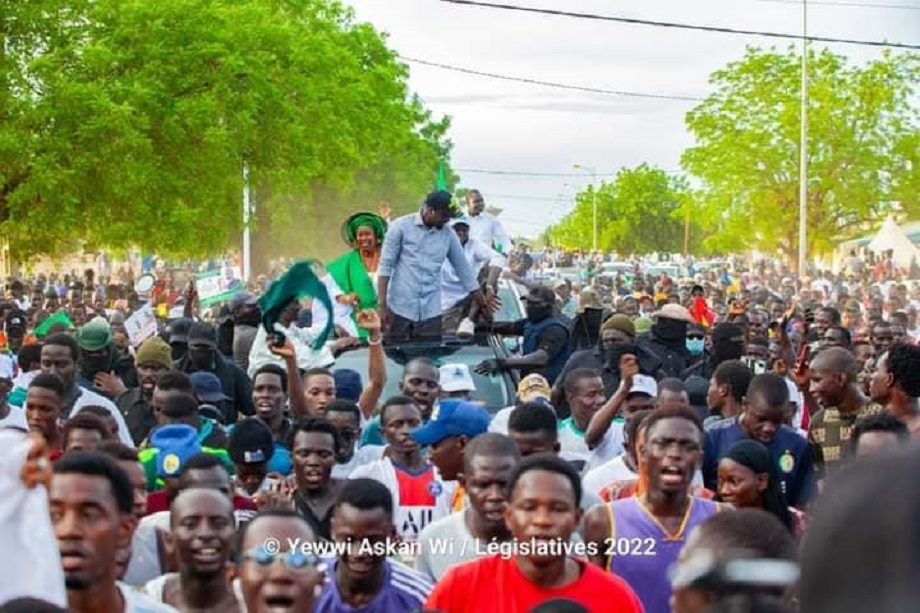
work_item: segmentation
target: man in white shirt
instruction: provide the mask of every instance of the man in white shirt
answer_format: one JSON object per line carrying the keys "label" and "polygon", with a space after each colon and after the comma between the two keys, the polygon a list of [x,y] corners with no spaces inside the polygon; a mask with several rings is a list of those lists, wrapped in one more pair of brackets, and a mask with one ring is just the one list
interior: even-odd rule
{"label": "man in white shirt", "polygon": [[473,189],[468,192],[466,196],[470,221],[470,237],[506,256],[511,252],[513,245],[509,234],[501,222],[494,216],[485,212],[485,202],[484,198],[479,190]]}
{"label": "man in white shirt", "polygon": [[[450,262],[445,260],[441,272],[441,285],[442,327],[446,334],[456,333],[458,337],[471,337],[475,331],[474,321],[478,313],[478,305],[474,303],[469,293],[464,290],[464,286],[459,276]],[[490,248],[488,244],[471,237],[471,218],[464,216],[449,222],[458,238],[475,277],[482,282],[482,270],[487,270],[485,282],[485,296],[488,301],[494,301],[497,294],[497,283],[504,264],[504,256]]]}
{"label": "man in white shirt", "polygon": [[14,407],[9,404],[7,400],[9,392],[13,389],[13,385],[14,371],[12,359],[8,356],[4,354],[0,354],[0,428],[9,427],[13,427],[28,430],[28,426],[25,417],[25,411],[18,407]]}

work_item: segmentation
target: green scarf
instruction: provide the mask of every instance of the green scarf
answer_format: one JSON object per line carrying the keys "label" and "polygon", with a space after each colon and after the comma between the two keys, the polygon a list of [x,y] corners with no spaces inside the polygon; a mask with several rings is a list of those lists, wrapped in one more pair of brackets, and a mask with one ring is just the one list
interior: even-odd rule
{"label": "green scarf", "polygon": [[[326,270],[344,294],[356,294],[359,303],[352,310],[352,319],[357,323],[357,317],[358,311],[368,309],[376,309],[378,305],[376,291],[365,267],[359,251],[354,249],[327,264]],[[367,332],[359,326],[358,330],[360,338],[366,338]]]}
{"label": "green scarf", "polygon": [[268,333],[278,335],[275,326],[284,310],[295,300],[308,296],[320,301],[327,310],[327,320],[324,328],[313,344],[313,350],[320,350],[334,330],[334,314],[332,304],[325,286],[313,271],[312,263],[308,261],[302,261],[294,264],[278,279],[270,285],[268,289],[261,297],[258,302],[262,315],[262,322],[265,329]]}

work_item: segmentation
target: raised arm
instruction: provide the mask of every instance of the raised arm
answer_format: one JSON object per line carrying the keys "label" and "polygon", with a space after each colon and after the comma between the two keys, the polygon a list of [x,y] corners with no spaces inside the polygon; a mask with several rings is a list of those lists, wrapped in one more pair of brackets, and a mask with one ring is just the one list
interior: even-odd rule
{"label": "raised arm", "polygon": [[358,325],[369,332],[368,339],[369,350],[368,379],[368,386],[362,391],[358,404],[365,419],[371,419],[386,385],[387,377],[384,351],[382,345],[381,323],[378,314],[372,310],[365,310],[358,313]]}

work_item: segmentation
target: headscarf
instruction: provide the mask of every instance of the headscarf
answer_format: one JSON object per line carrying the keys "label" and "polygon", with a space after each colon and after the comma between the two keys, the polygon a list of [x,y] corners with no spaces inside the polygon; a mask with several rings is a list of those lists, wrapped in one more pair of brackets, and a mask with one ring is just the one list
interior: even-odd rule
{"label": "headscarf", "polygon": [[360,212],[352,215],[346,219],[341,228],[342,239],[348,244],[353,247],[355,246],[358,229],[362,226],[366,226],[372,229],[377,239],[378,243],[382,243],[387,229],[387,223],[382,217],[374,213],[366,212]]}
{"label": "headscarf", "polygon": [[768,478],[768,486],[764,493],[763,509],[775,515],[790,531],[792,527],[792,517],[780,488],[780,484],[769,449],[762,442],[752,439],[742,439],[733,444],[723,457],[731,460],[749,469],[756,474],[766,474]]}

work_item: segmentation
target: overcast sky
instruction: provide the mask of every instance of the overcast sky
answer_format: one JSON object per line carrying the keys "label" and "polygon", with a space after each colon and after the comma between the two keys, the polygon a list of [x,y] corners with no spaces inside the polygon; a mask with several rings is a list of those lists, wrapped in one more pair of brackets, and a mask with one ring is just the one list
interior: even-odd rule
{"label": "overcast sky", "polygon": [[[571,209],[573,194],[592,180],[572,168],[573,163],[595,168],[602,177],[609,177],[619,168],[647,162],[669,170],[678,169],[681,150],[693,143],[684,126],[684,115],[696,103],[573,92],[464,74],[410,63],[410,86],[435,113],[452,117],[453,163],[454,168],[575,174],[568,177],[532,177],[460,172],[463,186],[481,188],[488,204],[503,208],[502,218],[513,235],[533,236]],[[357,17],[389,35],[390,46],[403,56],[480,71],[610,90],[701,97],[707,95],[709,74],[741,56],[746,45],[777,45],[784,49],[791,41],[621,24],[455,5],[433,0],[344,0],[356,9]],[[792,0],[501,0],[508,4],[655,20],[799,34],[802,30],[802,7]],[[822,0],[822,5],[808,4],[809,35],[920,44],[920,0]],[[861,62],[880,55],[880,48],[833,44],[831,48]],[[827,5],[832,2],[915,6],[917,10]]]}

